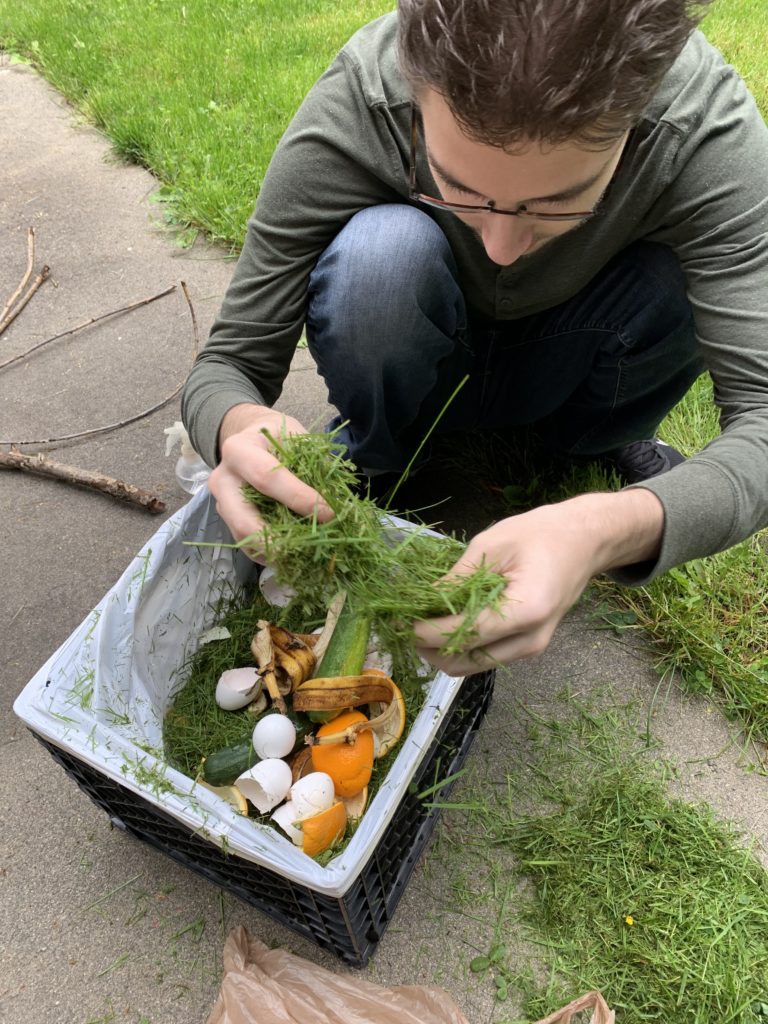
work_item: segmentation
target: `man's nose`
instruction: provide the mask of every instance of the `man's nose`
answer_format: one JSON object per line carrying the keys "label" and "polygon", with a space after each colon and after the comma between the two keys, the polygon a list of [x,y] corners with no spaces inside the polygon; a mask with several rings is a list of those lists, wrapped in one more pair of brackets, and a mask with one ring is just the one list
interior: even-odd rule
{"label": "man's nose", "polygon": [[484,222],[481,232],[482,241],[487,254],[492,261],[498,265],[507,266],[513,263],[530,249],[534,242],[534,233],[531,223],[522,218],[489,213],[484,215]]}

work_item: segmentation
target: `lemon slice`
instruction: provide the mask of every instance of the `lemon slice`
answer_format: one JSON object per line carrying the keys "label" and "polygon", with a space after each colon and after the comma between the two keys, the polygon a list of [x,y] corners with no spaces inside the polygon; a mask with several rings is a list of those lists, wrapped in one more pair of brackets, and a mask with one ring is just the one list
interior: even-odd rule
{"label": "lemon slice", "polygon": [[239,813],[245,816],[248,816],[248,806],[246,798],[238,788],[232,785],[219,787],[211,785],[198,777],[197,784],[208,790],[223,799],[228,803]]}

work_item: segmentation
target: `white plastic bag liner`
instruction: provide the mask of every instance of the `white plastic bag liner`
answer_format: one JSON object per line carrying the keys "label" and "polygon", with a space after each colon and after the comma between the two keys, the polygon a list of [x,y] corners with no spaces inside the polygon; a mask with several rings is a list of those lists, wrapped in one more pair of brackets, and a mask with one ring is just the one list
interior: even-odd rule
{"label": "white plastic bag liner", "polygon": [[[311,889],[333,896],[343,896],[369,859],[392,818],[462,681],[439,673],[429,685],[426,703],[411,728],[395,761],[346,849],[323,868],[276,830],[239,815],[229,804],[168,765],[162,758],[162,721],[175,693],[186,681],[177,673],[217,617],[216,601],[231,596],[256,570],[245,555],[226,546],[232,539],[205,487],[158,530],[95,609],[27,684],[14,704],[14,711],[32,730],[177,819],[230,854],[234,853]],[[411,530],[413,525],[392,518],[393,525]]]}

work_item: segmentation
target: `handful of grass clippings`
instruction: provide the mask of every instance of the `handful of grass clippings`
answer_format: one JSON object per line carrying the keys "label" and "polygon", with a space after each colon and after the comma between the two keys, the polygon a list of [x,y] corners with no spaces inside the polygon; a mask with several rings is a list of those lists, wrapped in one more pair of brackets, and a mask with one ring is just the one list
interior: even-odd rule
{"label": "handful of grass clippings", "polygon": [[326,607],[337,592],[342,589],[358,615],[369,620],[384,649],[399,653],[414,647],[413,623],[417,620],[464,613],[459,627],[447,637],[442,651],[449,655],[465,649],[474,635],[477,617],[484,608],[497,605],[507,581],[488,566],[480,565],[472,575],[443,579],[463,553],[465,545],[453,537],[432,537],[423,526],[404,533],[388,527],[377,504],[356,494],[357,479],[353,465],[339,455],[333,434],[296,434],[278,439],[268,435],[281,464],[321,494],[335,514],[329,522],[321,524],[313,517],[302,517],[246,484],[242,490],[246,499],[254,504],[267,525],[259,540],[267,562],[274,568],[278,581],[296,590],[296,605],[316,608],[319,600]]}

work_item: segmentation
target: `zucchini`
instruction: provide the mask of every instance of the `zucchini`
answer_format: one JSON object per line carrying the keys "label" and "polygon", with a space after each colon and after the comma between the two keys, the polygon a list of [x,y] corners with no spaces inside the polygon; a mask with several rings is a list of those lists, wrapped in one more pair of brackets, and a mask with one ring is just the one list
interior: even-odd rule
{"label": "zucchini", "polygon": [[323,656],[315,674],[315,678],[322,678],[348,675],[352,676],[359,675],[363,669],[371,631],[371,622],[368,617],[358,614],[347,596]]}
{"label": "zucchini", "polygon": [[230,747],[221,749],[206,757],[203,763],[201,773],[203,780],[211,785],[218,786],[231,785],[244,772],[255,765],[260,760],[250,740]]}
{"label": "zucchini", "polygon": [[[315,674],[318,679],[331,677],[360,675],[364,666],[371,630],[371,619],[357,613],[347,595],[327,647]],[[323,723],[337,716],[339,712],[311,711],[307,714],[312,723]]]}

